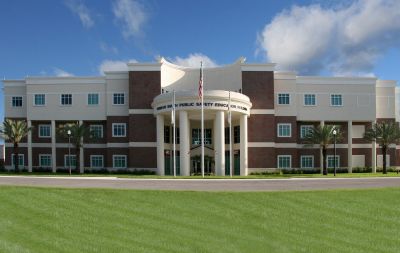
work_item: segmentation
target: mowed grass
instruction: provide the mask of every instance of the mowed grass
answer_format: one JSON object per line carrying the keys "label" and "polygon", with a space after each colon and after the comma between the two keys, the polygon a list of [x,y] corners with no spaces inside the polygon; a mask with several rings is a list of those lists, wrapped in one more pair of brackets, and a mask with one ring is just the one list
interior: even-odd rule
{"label": "mowed grass", "polygon": [[292,192],[192,192],[113,190],[97,189],[68,189],[13,187],[0,187],[0,252],[308,252],[400,252],[400,188],[361,190],[314,191]]}

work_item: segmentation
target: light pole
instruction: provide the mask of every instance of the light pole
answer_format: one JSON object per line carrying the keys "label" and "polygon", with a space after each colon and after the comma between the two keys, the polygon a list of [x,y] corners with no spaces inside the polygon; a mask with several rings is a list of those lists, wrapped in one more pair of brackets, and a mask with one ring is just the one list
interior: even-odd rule
{"label": "light pole", "polygon": [[71,158],[70,147],[71,141],[70,143],[71,135],[71,130],[68,130],[67,133],[68,137],[68,141],[69,145],[68,146],[68,157],[69,171],[69,175],[71,175]]}
{"label": "light pole", "polygon": [[334,142],[334,176],[336,176],[336,139],[337,131],[334,127],[332,134],[333,132]]}

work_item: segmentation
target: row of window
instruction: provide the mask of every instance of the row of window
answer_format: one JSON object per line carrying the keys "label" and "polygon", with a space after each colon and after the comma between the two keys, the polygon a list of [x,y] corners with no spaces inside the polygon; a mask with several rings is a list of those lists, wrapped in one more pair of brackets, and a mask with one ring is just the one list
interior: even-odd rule
{"label": "row of window", "polygon": [[[291,129],[291,123],[278,123],[277,131],[278,137],[290,137],[292,136]],[[300,128],[300,138],[304,138],[312,131],[313,127],[313,125],[301,125]]]}
{"label": "row of window", "polygon": [[[33,105],[36,106],[45,106],[46,104],[46,94],[34,94],[33,101]],[[61,94],[60,97],[60,105],[67,106],[69,106],[73,104],[73,95],[71,94]],[[125,93],[113,93],[113,105],[125,105]],[[87,94],[87,105],[99,105],[99,94],[97,93],[91,93]],[[23,97],[21,96],[13,96],[12,99],[12,107],[22,107],[23,103]]]}
{"label": "row of window", "polygon": [[[126,123],[113,123],[112,126],[112,137],[126,137]],[[51,136],[51,125],[49,124],[42,124],[38,126],[38,136],[41,138],[50,138]],[[95,138],[103,138],[104,134],[103,133],[103,125],[90,125],[89,127],[91,135]]]}
{"label": "row of window", "polygon": [[[201,143],[201,129],[197,128],[193,128],[195,129],[192,129],[192,145],[200,145]],[[164,129],[164,143],[171,143],[172,135],[173,135],[172,131],[173,131],[171,127],[169,126],[165,126]],[[204,129],[204,143],[210,145],[212,144],[212,130],[210,129]],[[233,135],[234,143],[240,143],[240,126],[235,126],[233,129]],[[229,128],[225,128],[225,144],[229,144],[230,139],[229,138]],[[179,128],[176,128],[176,144],[180,144],[180,133]]]}
{"label": "row of window", "polygon": [[[292,168],[292,156],[290,155],[278,155],[277,167],[281,169],[288,169]],[[305,169],[309,169],[314,168],[314,156],[312,155],[305,155],[300,157],[300,168]],[[328,155],[327,158],[327,167],[330,168],[334,168],[335,166],[335,161],[336,163],[336,167],[339,168],[340,166],[340,156],[336,155],[336,157],[332,155]]]}
{"label": "row of window", "polygon": [[[113,155],[113,168],[127,168],[127,156],[125,155]],[[104,168],[104,156],[102,155],[91,155],[90,158],[90,167],[93,168]],[[51,154],[39,154],[39,166],[45,168],[52,167],[52,158]],[[74,155],[65,155],[64,158],[64,167],[69,167],[70,165],[74,168],[76,165],[76,156]],[[20,166],[24,166],[24,154],[19,154],[18,157],[18,165]],[[14,165],[14,154],[12,154],[12,158],[11,163],[13,167]]]}
{"label": "row of window", "polygon": [[[303,102],[304,106],[315,106],[317,105],[316,94],[304,94],[303,98]],[[333,106],[342,106],[343,104],[343,99],[341,94],[331,94],[330,97],[330,105]],[[288,93],[279,93],[278,96],[278,105],[290,105],[290,94]]]}

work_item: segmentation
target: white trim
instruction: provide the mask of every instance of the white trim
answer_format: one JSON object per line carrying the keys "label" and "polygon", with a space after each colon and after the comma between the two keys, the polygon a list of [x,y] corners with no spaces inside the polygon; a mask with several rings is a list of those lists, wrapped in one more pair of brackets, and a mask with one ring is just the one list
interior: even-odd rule
{"label": "white trim", "polygon": [[276,63],[257,64],[248,64],[242,63],[241,66],[241,71],[274,71],[275,69]]}
{"label": "white trim", "polygon": [[32,85],[36,84],[41,85],[54,85],[67,84],[65,85],[72,84],[106,84],[105,78],[103,76],[99,77],[97,76],[95,77],[27,77],[25,80],[27,85]]}
{"label": "white trim", "polygon": [[250,114],[275,114],[275,110],[273,109],[251,109],[250,112]]}
{"label": "white trim", "polygon": [[248,142],[248,147],[254,147],[259,148],[263,147],[274,148],[276,144],[273,142]]}
{"label": "white trim", "polygon": [[129,114],[153,114],[154,110],[152,109],[129,109]]}
{"label": "white trim", "polygon": [[295,143],[275,143],[275,148],[297,148],[297,144]]}
{"label": "white trim", "polygon": [[[119,138],[121,137],[122,138],[127,136],[127,124],[125,123],[112,123],[112,137]],[[120,126],[124,126],[124,130],[125,134],[123,135],[114,135],[114,127],[118,125]]]}
{"label": "white trim", "polygon": [[[291,104],[291,94],[288,92],[278,92],[280,93],[275,93],[277,94],[276,99],[276,104],[282,106],[290,106]],[[283,104],[279,103],[279,95],[285,95],[287,94],[289,99],[289,103],[287,104]]]}
{"label": "white trim", "polygon": [[[104,168],[104,155],[90,155],[90,168]],[[93,166],[92,162],[92,158],[94,157],[101,157],[102,161],[102,165],[100,166]]]}
{"label": "white trim", "polygon": [[129,142],[129,147],[157,147],[157,142]]}
{"label": "white trim", "polygon": [[104,136],[103,125],[99,124],[90,124],[89,127],[89,131],[92,132],[92,129],[90,128],[95,127],[101,127],[101,136],[98,138],[104,138]]}
{"label": "white trim", "polygon": [[106,146],[108,148],[129,148],[129,143],[107,143]]}
{"label": "white trim", "polygon": [[[278,155],[277,158],[277,168],[282,169],[288,169],[292,168],[292,156],[290,155]],[[289,167],[279,167],[279,158],[283,158],[285,157],[289,157],[290,165]]]}
{"label": "white trim", "polygon": [[107,148],[107,144],[83,144],[83,148]]}
{"label": "white trim", "polygon": [[[292,124],[290,123],[278,123],[277,126],[277,137],[284,138],[291,138],[292,136]],[[281,126],[289,126],[289,136],[281,136],[279,133],[279,127]]]}
{"label": "white trim", "polygon": [[[50,154],[39,154],[39,167],[50,168],[52,168],[52,163],[53,163],[52,159],[52,155]],[[45,165],[47,166],[42,165],[42,160],[41,160],[43,156],[47,156],[50,157],[50,165]]]}
{"label": "white trim", "polygon": [[330,85],[370,85],[375,86],[377,82],[377,78],[363,77],[333,77],[311,76],[297,76],[296,80],[296,84],[301,84],[310,85],[308,84],[325,85],[323,84]]}
{"label": "white trim", "polygon": [[[41,138],[51,138],[52,133],[51,128],[51,124],[39,124],[38,127],[38,137]],[[40,132],[41,127],[49,127],[50,131],[50,135],[48,136],[42,136],[41,134],[41,130]]]}
{"label": "white trim", "polygon": [[[317,104],[317,94],[313,93],[304,93],[303,96],[303,106],[308,107],[313,107],[317,106],[318,102]],[[306,105],[306,98],[305,100],[306,95],[312,95],[314,96],[315,104],[311,105]]]}
{"label": "white trim", "polygon": [[[315,167],[314,162],[314,155],[301,155],[300,158],[300,168],[303,169],[311,169]],[[302,158],[309,158],[311,157],[312,159],[312,166],[310,167],[303,167],[302,164]]]}
{"label": "white trim", "polygon": [[[32,94],[33,100],[32,102],[33,106],[38,107],[43,107],[47,105],[47,103],[46,94],[44,93],[34,93]],[[42,105],[35,104],[36,100],[36,95],[44,95],[44,104]]]}
{"label": "white trim", "polygon": [[[60,101],[59,99],[60,103],[60,106],[65,107],[71,107],[73,104],[73,94],[71,93],[60,93],[59,95]],[[71,104],[62,104],[62,96],[65,95],[71,95]]]}
{"label": "white trim", "polygon": [[[330,93],[329,100],[330,98],[330,106],[333,107],[343,107],[344,103],[344,98],[343,94],[339,93]],[[332,102],[332,96],[334,95],[340,95],[341,99],[341,104],[339,105],[333,105]]]}
{"label": "white trim", "polygon": [[[113,93],[112,94],[112,105],[115,106],[122,106],[126,105],[126,103],[127,97],[126,92],[115,92]],[[121,104],[115,104],[114,101],[114,96],[117,94],[123,94],[123,99],[124,101],[123,102],[125,103]]]}
{"label": "white trim", "polygon": [[[128,168],[128,166],[127,155],[114,155],[113,154],[112,159],[113,168],[120,169],[124,169]],[[115,157],[124,157],[125,159],[125,165],[127,166],[123,167],[116,167],[115,164]]]}

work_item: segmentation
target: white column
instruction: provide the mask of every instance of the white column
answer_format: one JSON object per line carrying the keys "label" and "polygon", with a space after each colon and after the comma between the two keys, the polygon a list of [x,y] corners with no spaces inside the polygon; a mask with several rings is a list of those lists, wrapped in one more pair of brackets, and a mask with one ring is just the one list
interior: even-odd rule
{"label": "white column", "polygon": [[165,169],[164,167],[165,165],[164,160],[165,162],[164,153],[164,116],[159,114],[158,113],[156,121],[157,127],[157,174],[160,175],[165,175]]}
{"label": "white column", "polygon": [[216,172],[215,170],[216,175],[220,176],[224,176],[225,174],[225,133],[224,120],[225,120],[223,111],[218,111],[217,110],[216,115],[214,122],[214,133],[215,141],[214,139],[215,155],[215,166]]}
{"label": "white column", "polygon": [[[81,146],[79,153],[80,151],[80,162],[79,160],[80,166],[80,173],[84,173],[84,154],[83,141],[83,137],[81,138],[82,148]],[[83,125],[83,121],[81,119],[79,122],[79,125]]]}
{"label": "white column", "polygon": [[51,123],[51,140],[52,156],[51,160],[52,166],[52,172],[55,173],[56,171],[56,131],[55,120],[52,120]]}
{"label": "white column", "polygon": [[189,127],[189,122],[188,115],[187,111],[185,111],[181,110],[180,112],[179,110],[179,120],[180,142],[180,172],[181,176],[189,176],[190,174],[190,154]]}
{"label": "white column", "polygon": [[348,121],[348,153],[348,173],[352,173],[352,163],[353,165],[352,158],[352,140],[353,136],[352,131],[352,121]]}
{"label": "white column", "polygon": [[[372,173],[376,173],[376,156],[377,158],[376,149],[376,141],[373,141],[372,144],[372,155],[371,159],[372,167]],[[376,121],[371,123],[374,124],[372,125],[376,124]]]}
{"label": "white column", "polygon": [[[30,130],[28,133],[27,147],[28,149],[28,162],[27,166],[28,168],[28,172],[32,172],[32,134]],[[27,123],[28,128],[30,128],[32,126],[31,121],[32,120],[28,120]]]}
{"label": "white column", "polygon": [[[320,146],[320,165],[321,175],[323,172],[323,163],[324,165],[323,154],[322,149]],[[324,125],[324,121],[320,121],[320,126],[323,127]]]}
{"label": "white column", "polygon": [[243,176],[247,176],[248,172],[248,147],[247,128],[247,115],[241,115],[240,118],[240,175]]}

